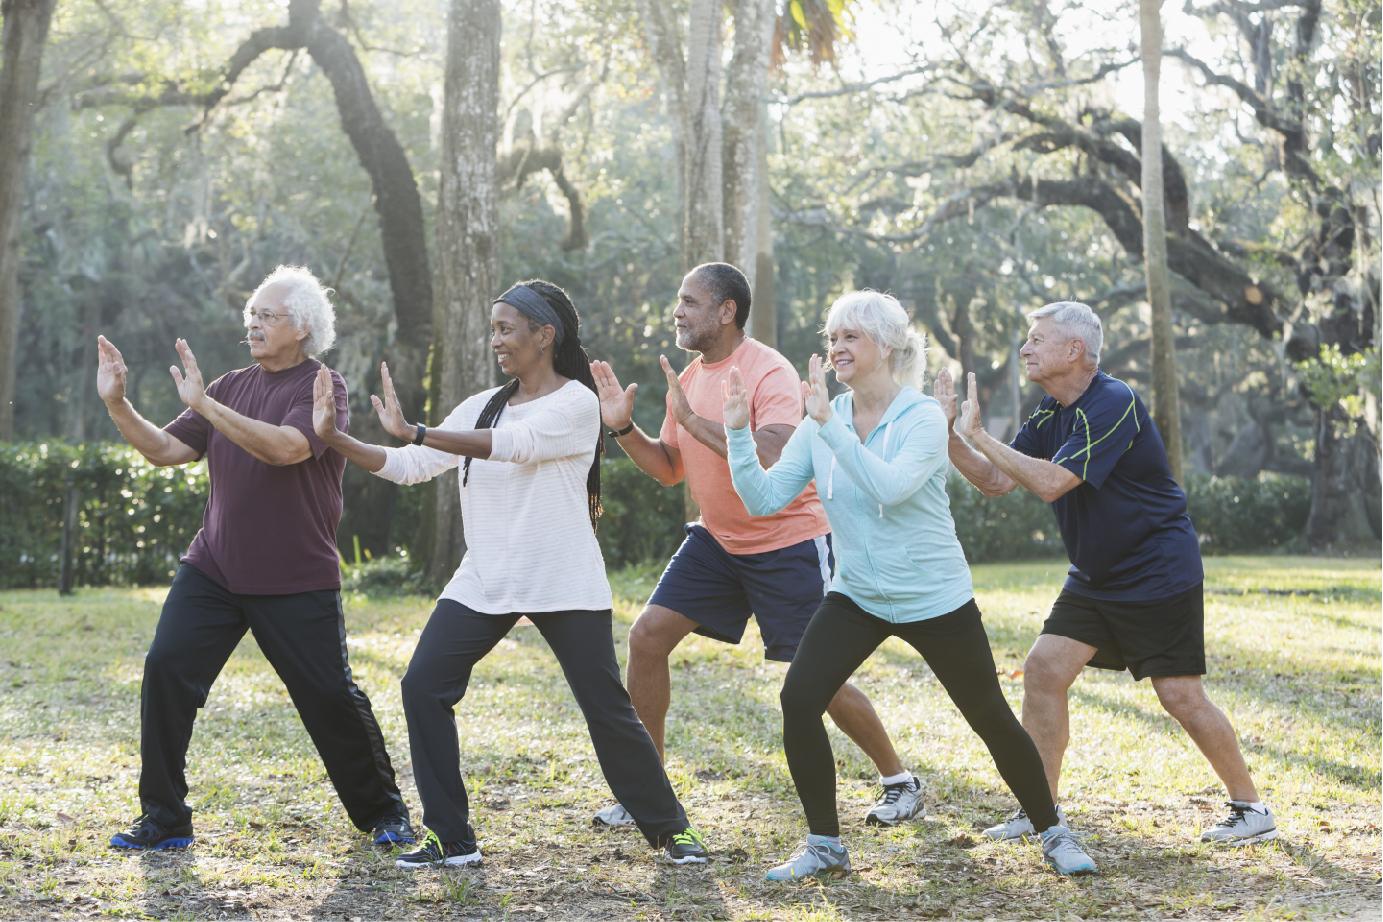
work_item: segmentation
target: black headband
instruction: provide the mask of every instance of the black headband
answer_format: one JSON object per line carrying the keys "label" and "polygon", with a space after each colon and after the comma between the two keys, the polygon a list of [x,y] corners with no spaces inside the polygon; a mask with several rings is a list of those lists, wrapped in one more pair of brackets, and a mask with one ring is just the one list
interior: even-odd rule
{"label": "black headband", "polygon": [[555,330],[555,344],[560,346],[565,336],[565,329],[561,318],[545,297],[533,289],[523,284],[513,286],[492,303],[506,302],[541,325],[552,325]]}

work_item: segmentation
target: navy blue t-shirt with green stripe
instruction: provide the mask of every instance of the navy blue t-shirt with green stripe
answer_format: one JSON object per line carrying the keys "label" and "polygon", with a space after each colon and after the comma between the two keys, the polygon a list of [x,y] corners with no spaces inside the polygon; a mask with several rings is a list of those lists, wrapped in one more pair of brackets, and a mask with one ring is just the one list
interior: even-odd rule
{"label": "navy blue t-shirt with green stripe", "polygon": [[1094,598],[1125,601],[1159,601],[1186,591],[1204,581],[1198,540],[1188,514],[1186,495],[1172,477],[1163,441],[1144,404],[1127,383],[1098,371],[1086,391],[1068,407],[1046,395],[1010,444],[1022,454],[1058,463],[1083,481],[1052,504],[1071,564],[1066,587],[1071,592]]}

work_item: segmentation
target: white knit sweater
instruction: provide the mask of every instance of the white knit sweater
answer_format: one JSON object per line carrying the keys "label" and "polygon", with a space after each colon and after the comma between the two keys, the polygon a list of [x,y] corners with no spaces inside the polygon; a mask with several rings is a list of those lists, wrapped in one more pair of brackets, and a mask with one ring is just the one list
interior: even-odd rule
{"label": "white knit sweater", "polygon": [[[598,399],[590,389],[572,380],[553,393],[503,410],[493,431],[491,458],[472,460],[468,484],[460,489],[466,554],[441,596],[487,614],[611,609],[612,598],[601,553],[589,517],[586,485],[600,424]],[[386,462],[376,475],[402,485],[423,482],[460,465],[463,457],[423,446],[385,448]],[[471,430],[496,388],[470,397],[451,412],[438,430]]]}

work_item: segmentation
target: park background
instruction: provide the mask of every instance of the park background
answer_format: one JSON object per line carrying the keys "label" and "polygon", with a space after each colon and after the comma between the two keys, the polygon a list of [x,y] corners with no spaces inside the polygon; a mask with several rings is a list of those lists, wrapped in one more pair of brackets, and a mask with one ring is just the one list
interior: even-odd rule
{"label": "park background", "polygon": [[[888,0],[757,0],[656,2],[4,0],[0,91],[0,680],[7,753],[0,760],[0,886],[13,912],[217,915],[556,912],[597,915],[1215,915],[1373,911],[1378,892],[1380,9],[1368,0],[1278,0],[919,2]],[[711,258],[745,267],[756,292],[750,331],[804,367],[831,299],[858,286],[893,291],[930,337],[929,368],[976,373],[990,432],[1009,436],[1038,399],[1016,360],[1029,309],[1067,297],[1091,303],[1106,323],[1105,369],[1143,392],[1168,437],[1207,556],[1209,563],[1211,674],[1292,834],[1290,844],[1241,855],[1207,854],[1190,833],[1216,810],[1214,780],[1143,689],[1105,674],[1083,679],[1070,777],[1109,874],[1085,889],[1051,883],[1023,852],[976,842],[972,833],[1007,801],[926,669],[899,648],[862,677],[933,786],[933,819],[883,838],[852,883],[782,896],[754,876],[801,833],[774,726],[777,672],[756,662],[754,638],[736,652],[698,640],[677,654],[669,768],[727,858],[706,878],[654,871],[634,844],[592,846],[582,821],[604,799],[578,721],[533,638],[522,634],[485,666],[518,697],[474,695],[461,708],[463,734],[488,740],[471,780],[507,806],[533,796],[543,808],[501,811],[482,835],[498,847],[492,875],[411,883],[355,846],[287,701],[252,644],[237,654],[193,740],[194,792],[202,790],[198,852],[160,864],[111,861],[98,846],[134,803],[139,662],[175,560],[199,525],[206,485],[201,465],[156,471],[119,443],[95,392],[95,336],[102,332],[124,351],[134,406],[160,424],[181,409],[167,372],[175,336],[187,337],[209,377],[246,363],[240,310],[258,281],[278,263],[307,264],[334,290],[340,340],[324,359],[348,378],[355,434],[385,442],[367,404],[387,358],[410,418],[438,421],[463,396],[498,382],[486,341],[489,300],[516,279],[542,276],[566,287],[581,313],[587,349],[641,388],[635,417],[650,432],[662,421],[660,352],[680,365],[668,313],[684,270]],[[353,659],[408,778],[396,684],[423,616],[461,554],[454,474],[428,487],[400,488],[350,469],[340,533]],[[951,503],[1014,704],[1021,692],[1021,657],[1062,578],[1052,513],[1026,494],[989,502],[956,480]],[[619,644],[689,511],[684,496],[636,472],[610,443],[600,536],[618,593]],[[868,799],[869,772],[841,744],[842,798]],[[540,847],[543,835],[572,849],[559,860]],[[554,892],[522,887],[557,875]]]}

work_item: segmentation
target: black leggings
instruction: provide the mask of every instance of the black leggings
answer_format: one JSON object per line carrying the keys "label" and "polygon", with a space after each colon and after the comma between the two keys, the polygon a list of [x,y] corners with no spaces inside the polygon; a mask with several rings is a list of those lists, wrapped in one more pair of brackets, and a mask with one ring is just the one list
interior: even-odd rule
{"label": "black leggings", "polygon": [[[664,771],[658,753],[622,685],[612,637],[612,612],[608,610],[528,613],[556,657],[585,718],[601,769],[616,798],[625,806],[650,844],[659,846],[689,823]],[[519,614],[494,615],[479,613],[449,599],[439,600],[424,630],[401,684],[415,779],[422,805],[424,824],[446,842],[474,843],[467,795],[461,773],[457,730],[453,708],[464,695],[474,666],[514,627]]]}
{"label": "black leggings", "polygon": [[972,729],[983,739],[1000,773],[1039,832],[1058,823],[1038,750],[1007,704],[998,682],[993,657],[975,600],[941,617],[906,623],[892,623],[869,614],[844,594],[830,591],[811,620],[788,671],[781,694],[786,758],[812,834],[839,836],[835,789],[835,764],[822,717],[835,693],[886,638],[897,635],[920,652]]}

